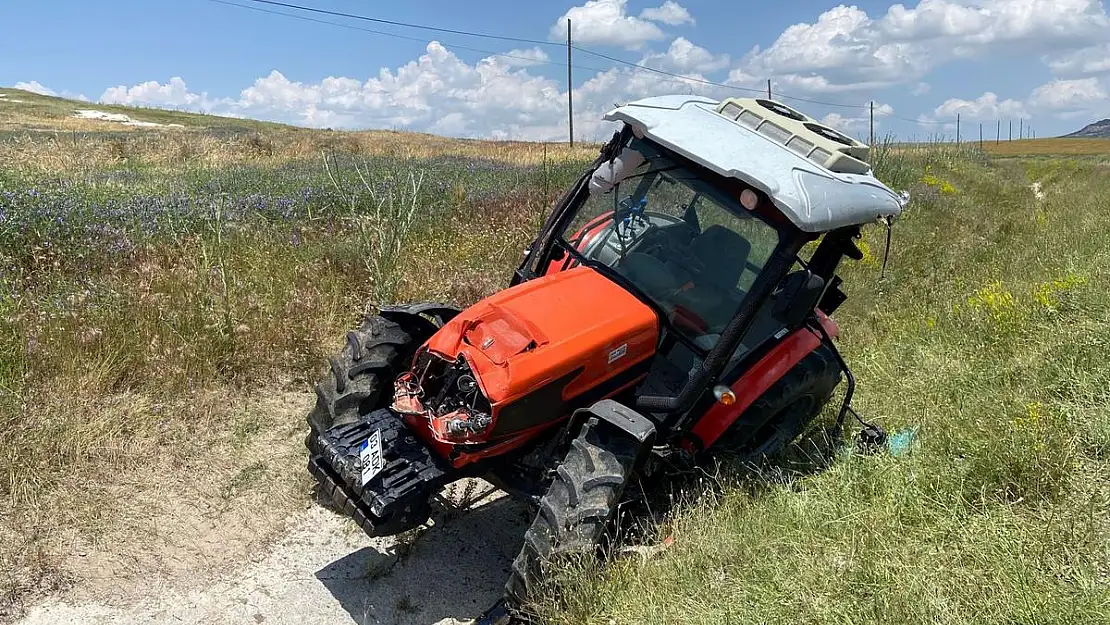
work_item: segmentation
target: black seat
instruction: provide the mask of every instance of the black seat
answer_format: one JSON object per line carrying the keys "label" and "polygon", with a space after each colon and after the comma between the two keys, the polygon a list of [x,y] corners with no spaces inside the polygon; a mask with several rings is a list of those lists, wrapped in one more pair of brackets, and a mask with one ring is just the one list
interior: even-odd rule
{"label": "black seat", "polygon": [[691,255],[701,267],[686,269],[682,281],[693,285],[679,292],[678,301],[703,319],[709,327],[711,333],[719,333],[732,318],[740,299],[738,284],[746,265],[751,248],[750,243],[737,233],[723,226],[715,225],[708,228],[690,243]]}

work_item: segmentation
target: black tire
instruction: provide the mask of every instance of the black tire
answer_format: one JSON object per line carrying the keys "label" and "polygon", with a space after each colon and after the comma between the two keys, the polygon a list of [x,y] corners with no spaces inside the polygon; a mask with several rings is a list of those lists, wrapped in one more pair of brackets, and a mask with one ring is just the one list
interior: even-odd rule
{"label": "black tire", "polygon": [[735,440],[739,433],[730,429],[718,443],[718,447],[735,452],[744,462],[761,463],[781,456],[791,442],[798,437],[821,412],[832,396],[841,379],[842,371],[829,346],[822,344],[802,360],[752,404],[738,420],[737,424],[763,422],[763,426],[746,440]]}
{"label": "black tire", "polygon": [[595,554],[606,544],[617,508],[634,467],[637,451],[636,442],[627,437],[609,435],[591,418],[573,441],[550,486],[540,502],[538,514],[525,534],[524,544],[513,563],[505,588],[507,603],[518,613],[526,607],[542,580],[545,565],[554,557]]}
{"label": "black tire", "polygon": [[362,416],[385,406],[391,401],[393,378],[407,367],[415,346],[412,337],[397,324],[378,316],[366,316],[361,326],[347,333],[346,345],[328,360],[332,371],[315,385],[317,403],[306,418],[311,428],[310,437],[336,426],[355,422]]}

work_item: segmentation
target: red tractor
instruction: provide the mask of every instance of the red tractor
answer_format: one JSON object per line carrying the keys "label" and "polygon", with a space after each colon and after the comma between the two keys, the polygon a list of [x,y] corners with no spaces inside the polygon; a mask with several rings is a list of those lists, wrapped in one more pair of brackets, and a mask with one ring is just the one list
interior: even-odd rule
{"label": "red tractor", "polygon": [[[630,479],[649,485],[659,466],[694,466],[718,450],[757,460],[778,454],[822,411],[844,374],[848,383],[839,421],[848,411],[854,380],[832,341],[839,329],[829,317],[845,298],[836,272],[842,257],[862,258],[854,242],[863,224],[893,219],[907,200],[877,181],[866,161],[869,148],[776,101],[663,96],[621,106],[604,117],[621,125],[586,172],[560,199],[505,289],[464,310],[430,303],[386,307],[347,334],[346,346],[330,359],[331,372],[317,386],[318,403],[308,416],[309,469],[327,495],[371,536],[396,534],[429,520],[431,496],[460,477],[481,477],[538,509],[505,588],[510,604],[525,601],[539,576],[541,563],[551,555],[594,550],[603,538]],[[820,240],[806,262],[802,246]]]}

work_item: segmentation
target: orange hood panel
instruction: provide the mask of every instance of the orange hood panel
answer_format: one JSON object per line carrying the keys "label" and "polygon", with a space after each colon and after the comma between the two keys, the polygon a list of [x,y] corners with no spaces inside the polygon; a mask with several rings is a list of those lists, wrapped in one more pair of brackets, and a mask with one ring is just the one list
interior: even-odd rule
{"label": "orange hood panel", "polygon": [[440,329],[425,345],[431,352],[452,360],[462,353],[478,378],[478,383],[496,412],[497,408],[546,384],[581,369],[563,391],[563,399],[574,397],[654,354],[659,328],[654,311],[618,285],[588,267],[578,267],[522,283],[493,295],[465,310]]}

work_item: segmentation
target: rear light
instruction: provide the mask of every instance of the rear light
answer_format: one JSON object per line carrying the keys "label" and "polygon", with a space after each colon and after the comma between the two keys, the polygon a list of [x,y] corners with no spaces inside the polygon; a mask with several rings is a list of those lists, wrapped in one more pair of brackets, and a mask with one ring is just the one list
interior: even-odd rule
{"label": "rear light", "polygon": [[714,395],[720,404],[727,406],[733,405],[736,401],[736,395],[731,389],[722,385],[718,385],[713,388]]}

